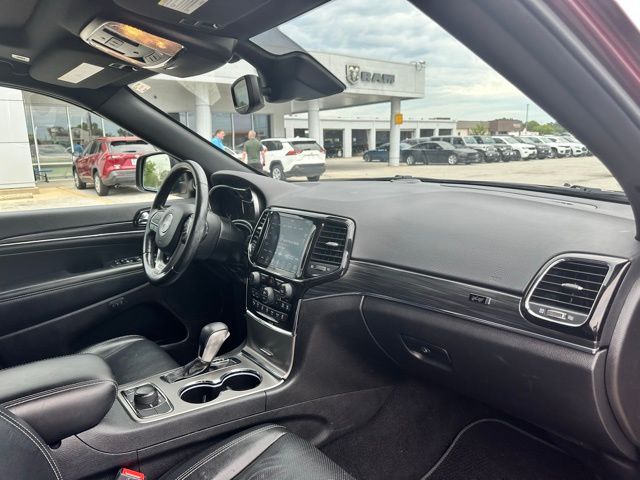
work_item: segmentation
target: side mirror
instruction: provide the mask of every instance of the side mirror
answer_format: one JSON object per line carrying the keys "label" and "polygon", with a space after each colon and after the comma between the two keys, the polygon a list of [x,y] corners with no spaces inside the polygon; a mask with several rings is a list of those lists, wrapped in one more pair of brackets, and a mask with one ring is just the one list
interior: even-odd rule
{"label": "side mirror", "polygon": [[245,75],[234,82],[231,88],[232,97],[235,109],[239,114],[248,114],[260,110],[264,105],[264,98],[262,94],[262,90],[259,77],[255,75]]}
{"label": "side mirror", "polygon": [[160,152],[154,152],[137,158],[136,169],[136,185],[141,191],[157,192],[160,186],[169,173],[173,165],[172,159],[168,154]]}

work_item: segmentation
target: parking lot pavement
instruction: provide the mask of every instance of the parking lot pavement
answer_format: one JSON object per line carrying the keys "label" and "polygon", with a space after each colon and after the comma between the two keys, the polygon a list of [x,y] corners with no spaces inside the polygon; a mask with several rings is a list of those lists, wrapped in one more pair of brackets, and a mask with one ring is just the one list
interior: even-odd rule
{"label": "parking lot pavement", "polygon": [[[409,175],[441,179],[489,181],[553,185],[561,185],[567,183],[590,186],[610,190],[620,190],[619,185],[597,158],[593,157],[523,161],[504,163],[461,165],[424,165],[391,167],[381,162],[364,162],[361,157],[327,159],[327,170],[322,179],[391,177],[397,175]],[[72,179],[38,184],[39,192],[32,195],[0,196],[0,211],[17,211],[24,210],[132,203],[151,202],[154,194],[140,192],[134,187],[123,187],[111,190],[107,197],[99,197],[93,189],[79,190],[75,188]]]}
{"label": "parking lot pavement", "polygon": [[93,189],[89,187],[84,190],[76,189],[72,180],[62,180],[45,183],[38,183],[38,192],[31,195],[21,195],[13,199],[9,194],[6,199],[0,201],[0,211],[13,211],[54,208],[78,207],[83,206],[119,204],[126,203],[149,202],[153,201],[153,194],[140,192],[134,187],[122,187],[112,190],[107,197],[99,197]]}
{"label": "parking lot pavement", "polygon": [[568,183],[600,188],[608,190],[621,190],[620,186],[600,161],[595,157],[563,158],[536,160],[464,165],[422,165],[408,166],[404,163],[397,167],[391,167],[382,162],[364,162],[360,156],[351,158],[335,158],[327,159],[327,170],[322,177],[323,180],[338,178],[365,178],[386,177],[398,175],[410,175],[440,179],[506,182],[552,185],[560,186]]}

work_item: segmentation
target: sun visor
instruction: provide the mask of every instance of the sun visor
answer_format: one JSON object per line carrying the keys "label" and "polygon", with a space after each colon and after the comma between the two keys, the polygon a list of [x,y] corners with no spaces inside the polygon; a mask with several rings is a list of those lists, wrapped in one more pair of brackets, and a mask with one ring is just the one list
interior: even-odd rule
{"label": "sun visor", "polygon": [[110,84],[127,82],[127,78],[140,79],[140,72],[132,72],[128,67],[82,44],[79,46],[58,46],[41,54],[34,60],[29,72],[34,79],[51,84],[72,88],[78,88],[97,89]]}

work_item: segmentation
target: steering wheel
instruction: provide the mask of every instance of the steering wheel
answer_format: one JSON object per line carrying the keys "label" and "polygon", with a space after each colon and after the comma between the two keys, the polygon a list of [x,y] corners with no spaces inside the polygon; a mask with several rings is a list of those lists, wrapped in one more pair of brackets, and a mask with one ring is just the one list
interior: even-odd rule
{"label": "steering wheel", "polygon": [[[201,243],[207,234],[208,194],[208,185],[206,173],[198,164],[192,161],[183,161],[174,166],[162,183],[153,201],[144,235],[143,254],[143,265],[149,282],[155,285],[166,285],[175,281],[183,274],[194,258]],[[177,182],[185,178],[186,175],[193,179],[195,190],[195,203],[175,202],[170,206],[166,206],[167,200]]]}

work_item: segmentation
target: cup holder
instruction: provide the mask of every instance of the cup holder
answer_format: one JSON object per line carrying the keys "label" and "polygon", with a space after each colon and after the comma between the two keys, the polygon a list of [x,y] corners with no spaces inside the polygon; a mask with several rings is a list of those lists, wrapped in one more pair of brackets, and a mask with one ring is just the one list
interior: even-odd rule
{"label": "cup holder", "polygon": [[261,376],[256,372],[250,371],[232,372],[225,376],[220,384],[215,384],[211,382],[203,382],[190,385],[184,388],[179,394],[181,399],[187,403],[198,404],[208,403],[216,399],[223,390],[240,391],[245,391],[250,390],[261,384]]}
{"label": "cup holder", "polygon": [[186,387],[180,394],[180,398],[187,403],[198,404],[206,403],[216,399],[218,397],[221,390],[219,386],[216,386],[210,383],[201,383]]}
{"label": "cup holder", "polygon": [[244,391],[252,389],[258,386],[261,382],[261,377],[257,373],[251,372],[239,372],[237,373],[232,373],[225,377],[222,383],[227,389],[234,391]]}

